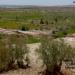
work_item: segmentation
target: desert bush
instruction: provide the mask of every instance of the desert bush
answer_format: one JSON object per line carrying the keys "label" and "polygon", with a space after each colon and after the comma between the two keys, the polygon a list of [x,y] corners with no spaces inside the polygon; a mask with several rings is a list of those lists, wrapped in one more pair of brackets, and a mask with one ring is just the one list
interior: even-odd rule
{"label": "desert bush", "polygon": [[24,31],[28,31],[30,29],[28,27],[22,26],[21,30]]}
{"label": "desert bush", "polygon": [[[9,37],[10,41],[11,48],[12,52],[13,61],[17,60],[17,62],[19,65],[17,66],[21,67],[21,64],[23,67],[23,62],[24,64],[23,60],[26,62],[28,62],[27,53],[28,55],[28,50],[26,46],[25,37],[24,35],[19,35],[15,34],[17,35],[12,35]],[[27,65],[27,64],[26,63],[26,65]]]}
{"label": "desert bush", "polygon": [[46,20],[45,23],[47,25],[50,23]]}
{"label": "desert bush", "polygon": [[[57,28],[52,31],[52,36],[56,38],[61,37],[67,36],[69,34],[67,33],[71,33],[68,31],[71,31],[71,27],[70,27],[67,25],[63,26],[65,25],[61,26],[55,27]],[[73,30],[73,29],[72,28],[72,30]]]}
{"label": "desert bush", "polygon": [[[27,56],[28,50],[26,46],[25,40],[25,36],[17,34],[12,34],[14,35],[9,35],[4,37],[0,39],[0,72],[1,72],[12,69],[13,68],[20,68],[18,67],[22,68],[26,68],[26,67],[28,64],[28,60]],[[15,65],[15,61],[17,61],[16,63]],[[26,63],[26,64],[23,63],[27,62]]]}
{"label": "desert bush", "polygon": [[40,24],[44,24],[44,22],[42,18],[40,21]]}
{"label": "desert bush", "polygon": [[58,18],[57,17],[53,20],[57,23],[58,22]]}
{"label": "desert bush", "polygon": [[6,70],[8,70],[8,65],[10,62],[12,58],[10,48],[6,47],[8,46],[5,40],[6,39],[2,39],[1,37],[0,42],[0,72],[2,72]]}
{"label": "desert bush", "polygon": [[47,71],[46,69],[47,75],[51,75],[49,74],[54,75],[58,75],[60,73],[62,62],[63,61],[66,59],[72,59],[73,55],[74,57],[73,50],[73,49],[65,43],[64,42],[63,40],[58,41],[56,40],[50,39],[49,37],[45,37],[41,42],[41,45],[39,50],[38,51],[40,54],[41,58],[42,58],[44,63],[47,67]]}

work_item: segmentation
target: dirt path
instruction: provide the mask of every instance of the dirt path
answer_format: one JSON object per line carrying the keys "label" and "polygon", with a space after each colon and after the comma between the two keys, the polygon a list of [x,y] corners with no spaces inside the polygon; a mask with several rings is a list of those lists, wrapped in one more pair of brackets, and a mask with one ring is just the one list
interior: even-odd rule
{"label": "dirt path", "polygon": [[10,34],[8,35],[13,34],[19,33],[27,35],[37,36],[42,34],[45,35],[49,35],[52,31],[47,30],[45,31],[35,30],[29,31],[25,31],[12,29],[8,29],[0,28],[0,33],[6,34]]}

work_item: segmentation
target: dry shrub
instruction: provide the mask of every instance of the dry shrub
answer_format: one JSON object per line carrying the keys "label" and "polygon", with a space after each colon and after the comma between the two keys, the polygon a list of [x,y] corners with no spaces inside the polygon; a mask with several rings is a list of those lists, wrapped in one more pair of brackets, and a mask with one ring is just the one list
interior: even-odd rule
{"label": "dry shrub", "polygon": [[72,58],[74,55],[73,56],[74,52],[73,54],[73,49],[65,43],[64,44],[64,40],[62,40],[58,41],[46,36],[47,37],[45,37],[42,39],[40,49],[37,51],[39,52],[41,57],[43,60],[45,65],[47,66],[46,75],[58,75],[60,73],[61,69],[62,61],[64,61],[66,59],[72,59]]}
{"label": "dry shrub", "polygon": [[[22,68],[23,66],[23,68],[27,65],[29,64],[24,65],[24,62],[22,61],[24,61],[28,62],[27,53],[28,55],[28,50],[26,46],[25,40],[25,36],[18,34],[14,34],[12,35],[2,35],[1,39],[0,40],[0,72],[6,71],[11,69],[15,67],[18,67]],[[14,66],[15,61],[17,61],[15,65]],[[23,57],[26,56],[26,58]],[[17,65],[18,66],[16,66],[16,65]]]}
{"label": "dry shrub", "polygon": [[11,52],[9,47],[8,49],[5,39],[0,39],[0,72],[4,71],[2,70],[7,70],[8,69],[8,65],[11,60],[12,56],[11,58]]}

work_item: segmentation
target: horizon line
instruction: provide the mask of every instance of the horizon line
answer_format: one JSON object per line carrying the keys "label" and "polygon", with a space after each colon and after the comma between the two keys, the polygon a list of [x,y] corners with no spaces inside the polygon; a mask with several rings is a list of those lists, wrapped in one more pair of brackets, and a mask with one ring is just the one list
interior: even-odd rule
{"label": "horizon line", "polygon": [[33,5],[35,4],[31,5],[25,4],[26,5],[22,4],[24,5],[18,4],[0,4],[0,6],[65,6],[63,5],[68,6],[75,6],[75,4],[68,4],[58,5],[60,4],[56,5]]}

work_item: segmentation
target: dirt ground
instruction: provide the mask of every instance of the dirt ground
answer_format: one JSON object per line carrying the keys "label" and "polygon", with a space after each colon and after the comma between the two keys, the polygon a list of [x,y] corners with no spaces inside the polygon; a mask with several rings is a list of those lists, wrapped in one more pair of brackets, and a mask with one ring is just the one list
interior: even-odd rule
{"label": "dirt ground", "polygon": [[67,69],[62,71],[64,75],[75,75],[75,71],[69,70],[71,69]]}
{"label": "dirt ground", "polygon": [[39,75],[38,71],[37,71],[34,69],[20,69],[16,70],[14,70],[12,71],[13,70],[3,73],[4,74],[0,74],[1,75]]}

